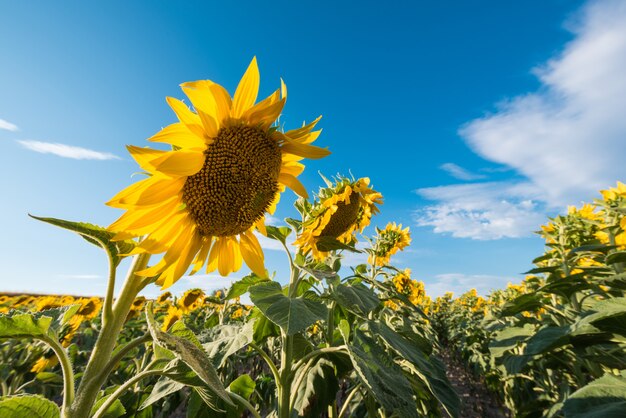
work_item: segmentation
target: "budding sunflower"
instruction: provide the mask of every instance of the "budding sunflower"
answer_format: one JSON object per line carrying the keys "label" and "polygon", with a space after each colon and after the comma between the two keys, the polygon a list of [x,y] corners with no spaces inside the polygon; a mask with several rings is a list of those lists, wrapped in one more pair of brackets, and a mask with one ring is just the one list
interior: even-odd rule
{"label": "budding sunflower", "polygon": [[382,195],[369,187],[370,178],[362,178],[355,181],[347,178],[340,178],[334,184],[327,181],[327,187],[320,190],[318,198],[308,209],[304,215],[302,232],[295,242],[304,254],[311,252],[315,259],[322,260],[328,255],[328,251],[319,248],[318,244],[325,238],[333,239],[346,244],[356,241],[355,235],[357,231],[362,232],[365,227],[369,225],[372,216],[380,211],[376,204],[382,204]]}
{"label": "budding sunflower", "polygon": [[287,187],[306,198],[306,190],[296,178],[304,169],[302,158],[321,158],[329,154],[328,150],[310,145],[319,135],[320,131],[312,131],[319,119],[300,128],[283,133],[273,126],[282,111],[287,95],[284,83],[270,96],[256,104],[260,78],[255,57],[241,80],[232,99],[223,87],[209,80],[182,83],[181,87],[193,106],[191,111],[181,100],[166,98],[180,121],[166,127],[148,140],[170,144],[173,148],[172,152],[129,146],[129,152],[149,177],[121,191],[107,204],[127,211],[108,228],[116,233],[115,240],[146,236],[130,254],[164,254],[163,258],[155,265],[136,274],[148,277],[158,276],[156,283],[164,288],[172,286],[193,263],[192,275],[207,264],[207,273],[217,269],[223,277],[240,269],[243,261],[258,276],[266,276],[263,251],[253,232],[255,228],[265,232],[265,213],[273,213],[280,194]]}

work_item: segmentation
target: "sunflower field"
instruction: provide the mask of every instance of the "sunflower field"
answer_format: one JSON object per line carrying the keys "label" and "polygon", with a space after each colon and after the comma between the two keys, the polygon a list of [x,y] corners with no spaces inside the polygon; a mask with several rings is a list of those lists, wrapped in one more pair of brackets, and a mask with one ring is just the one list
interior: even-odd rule
{"label": "sunflower field", "polygon": [[[124,212],[110,227],[38,216],[32,218],[76,233],[88,243],[101,248],[110,268],[107,291],[103,298],[0,294],[1,417],[81,418],[156,417],[378,417],[468,417],[443,362],[443,353],[454,356],[501,401],[503,417],[624,417],[626,407],[626,185],[601,192],[603,198],[550,220],[539,232],[546,240],[546,252],[532,262],[536,265],[523,282],[481,297],[475,290],[455,298],[451,293],[431,301],[422,283],[411,278],[411,271],[393,266],[394,255],[411,245],[410,230],[394,223],[363,236],[384,200],[367,177],[323,177],[319,192],[311,198],[297,177],[305,170],[304,160],[324,158],[330,151],[317,146],[319,117],[297,129],[285,130],[277,122],[288,97],[284,82],[271,96],[257,102],[260,77],[254,58],[233,95],[209,79],[181,84],[193,108],[172,97],[166,100],[180,121],[162,129],[148,140],[168,149],[132,146],[127,147],[146,177],[117,193],[107,204]],[[251,273],[210,295],[196,288],[174,296],[167,289],[185,275],[216,271],[223,276],[239,271],[245,262]],[[300,197],[293,203],[299,216],[285,219],[285,226],[268,225],[265,218],[273,213],[287,187]],[[268,272],[258,233],[284,247],[286,264],[281,272]],[[147,286],[160,286],[162,295],[152,301],[139,295]],[[350,266],[346,254],[366,253],[368,262]],[[129,270],[123,280],[116,274],[121,261],[131,257]]]}

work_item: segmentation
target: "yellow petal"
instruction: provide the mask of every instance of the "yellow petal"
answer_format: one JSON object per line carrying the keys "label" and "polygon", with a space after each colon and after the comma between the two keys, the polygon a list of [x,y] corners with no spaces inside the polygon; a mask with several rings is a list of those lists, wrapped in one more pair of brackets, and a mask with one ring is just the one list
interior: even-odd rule
{"label": "yellow petal", "polygon": [[169,248],[170,244],[174,242],[180,234],[180,230],[192,228],[192,223],[187,212],[176,213],[171,216],[166,217],[163,223],[150,232],[148,236],[137,245],[130,254],[136,254],[145,253],[156,254],[164,252]]}
{"label": "yellow petal", "polygon": [[283,184],[290,188],[296,193],[304,198],[308,198],[308,194],[306,190],[300,181],[295,177],[289,174],[283,173],[281,172],[278,177],[278,182]]}
{"label": "yellow petal", "polygon": [[229,238],[221,238],[222,244],[219,249],[218,264],[218,271],[222,276],[226,276],[233,271],[233,261],[234,256],[233,251],[233,247],[229,243]]}
{"label": "yellow petal", "polygon": [[201,247],[193,263],[194,265],[190,275],[192,275],[199,271],[207,260],[207,259],[212,242],[212,237],[208,238],[204,238],[202,242]]}
{"label": "yellow petal", "polygon": [[178,147],[186,149],[195,149],[204,150],[206,147],[204,140],[198,136],[190,132],[184,124],[180,123],[175,123],[164,128],[159,132],[147,140],[147,141],[165,143]]}
{"label": "yellow petal", "polygon": [[158,178],[151,178],[149,183],[144,183],[144,187],[136,189],[132,193],[128,193],[122,197],[118,199],[116,203],[117,207],[127,208],[133,206],[148,206],[161,203],[178,194],[185,184],[185,178],[171,179],[166,178],[162,179]]}
{"label": "yellow petal", "polygon": [[241,80],[236,90],[233,101],[232,116],[234,118],[240,118],[249,108],[253,106],[257,98],[260,81],[260,77],[256,59],[256,57],[254,57]]}
{"label": "yellow petal", "polygon": [[159,172],[172,177],[190,176],[196,174],[204,166],[205,157],[202,152],[192,151],[186,151],[180,150],[166,153],[166,154],[156,159],[152,160],[152,163]]}
{"label": "yellow petal", "polygon": [[167,102],[175,113],[180,121],[182,123],[194,134],[201,138],[205,138],[205,133],[200,119],[198,115],[194,114],[183,102],[177,99],[171,97],[167,97],[166,100]]}
{"label": "yellow petal", "polygon": [[281,100],[277,102],[263,108],[258,109],[251,113],[247,119],[251,125],[260,125],[262,129],[266,130],[277,120],[281,113],[283,109],[285,103],[285,99],[281,99]]}
{"label": "yellow petal", "polygon": [[209,273],[217,269],[220,251],[223,244],[223,238],[216,237],[215,241],[212,246],[207,264],[207,268],[206,272]]}
{"label": "yellow petal", "polygon": [[326,149],[306,144],[302,144],[295,142],[285,142],[281,147],[281,151],[284,153],[288,153],[296,155],[302,157],[312,159],[317,159],[325,157],[329,155],[330,151]]}
{"label": "yellow petal", "polygon": [[264,254],[256,236],[250,230],[240,235],[240,248],[243,259],[248,267],[256,274],[261,277],[266,277],[266,272],[264,264]]}
{"label": "yellow petal", "polygon": [[236,239],[233,237],[228,239],[228,244],[231,248],[231,252],[233,255],[232,259],[233,271],[234,272],[238,271],[241,267],[243,262],[239,244]]}
{"label": "yellow petal", "polygon": [[159,158],[172,151],[167,151],[159,150],[143,147],[139,147],[131,145],[127,145],[127,149],[133,158],[139,165],[142,168],[146,171],[153,173],[157,170],[152,163],[152,160]]}
{"label": "yellow petal", "polygon": [[163,213],[171,213],[181,202],[174,196],[160,205],[156,205],[144,210],[138,210],[128,211],[115,222],[108,227],[109,230],[114,232],[123,230],[127,232],[155,224],[161,223],[164,220]]}
{"label": "yellow petal", "polygon": [[267,231],[265,225],[265,218],[263,215],[254,225],[256,228],[262,235],[267,236]]}
{"label": "yellow petal", "polygon": [[[181,256],[186,256],[185,250],[188,248],[190,240],[195,236],[195,225],[189,228],[181,228],[181,229],[178,235],[173,241],[169,248],[163,257],[162,262],[169,266],[176,262]],[[163,271],[161,264],[160,263],[155,266],[136,273],[138,275],[146,277],[151,277]],[[158,269],[157,266],[161,266]]]}
{"label": "yellow petal", "polygon": [[291,130],[285,133],[288,136],[293,139],[299,139],[304,136],[309,134],[319,121],[321,120],[322,116],[320,116],[307,125],[305,125],[302,127],[297,129]]}

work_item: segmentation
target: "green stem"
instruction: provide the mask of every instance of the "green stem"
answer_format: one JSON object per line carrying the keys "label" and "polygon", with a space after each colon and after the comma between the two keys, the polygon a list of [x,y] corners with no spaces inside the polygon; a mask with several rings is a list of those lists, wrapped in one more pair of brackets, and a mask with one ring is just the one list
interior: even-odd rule
{"label": "green stem", "polygon": [[74,374],[72,368],[71,362],[67,353],[60,343],[54,338],[46,336],[39,337],[52,348],[58,358],[61,365],[64,385],[62,411],[62,416],[64,417],[68,416],[68,410],[74,400],[75,394]]}
{"label": "green stem", "polygon": [[130,351],[143,343],[151,340],[151,334],[146,334],[130,341],[124,346],[116,353],[111,358],[106,364],[100,373],[102,375],[106,377],[111,373],[116,366]]}
{"label": "green stem", "polygon": [[[333,300],[329,309],[327,323],[327,341],[328,347],[332,347],[334,340],[334,315],[336,303]],[[331,286],[331,292],[332,290],[332,284]]]}
{"label": "green stem", "polygon": [[352,400],[354,397],[359,391],[361,387],[361,383],[358,383],[352,390],[345,400],[340,411],[339,410],[338,418],[341,418],[345,412],[346,413],[349,409],[349,405]]}
{"label": "green stem", "polygon": [[109,263],[109,275],[107,287],[107,292],[104,301],[103,305],[102,324],[103,326],[112,320],[113,313],[112,312],[112,306],[113,302],[115,285],[116,275],[116,266],[112,257],[112,256],[108,250],[107,252]]}
{"label": "green stem", "polygon": [[121,330],[125,322],[133,302],[138,293],[151,281],[136,275],[136,272],[145,269],[150,258],[150,254],[141,254],[135,257],[129,269],[126,279],[118,297],[112,308],[112,316],[110,321],[103,325],[91,355],[84,373],[74,401],[70,408],[68,417],[77,418],[83,418],[89,416],[100,389],[108,377],[108,373],[100,373],[106,366],[114,349]]}
{"label": "green stem", "polygon": [[101,418],[113,404],[125,391],[131,387],[136,383],[145,378],[154,375],[159,375],[163,374],[163,370],[144,370],[133,377],[120,386],[117,390],[112,393],[100,407],[93,416],[92,418]]}
{"label": "green stem", "polygon": [[271,371],[276,382],[280,382],[280,373],[275,364],[269,355],[260,347],[257,344],[253,343],[249,345],[260,354],[259,355],[265,360]]}
{"label": "green stem", "polygon": [[238,402],[250,411],[252,415],[256,418],[261,418],[261,417],[258,411],[244,398],[237,394],[232,392],[231,393],[229,389],[227,389],[229,396],[234,400]]}

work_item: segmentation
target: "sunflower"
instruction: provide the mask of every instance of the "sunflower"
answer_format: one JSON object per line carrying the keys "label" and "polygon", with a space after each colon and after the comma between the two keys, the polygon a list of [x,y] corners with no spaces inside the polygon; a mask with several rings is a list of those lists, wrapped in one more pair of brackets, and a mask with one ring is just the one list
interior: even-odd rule
{"label": "sunflower", "polygon": [[191,289],[185,292],[181,298],[179,299],[177,303],[179,307],[184,313],[188,313],[196,309],[201,306],[204,302],[205,297],[205,293],[200,289],[196,288],[197,289]]}
{"label": "sunflower", "polygon": [[303,216],[302,232],[294,244],[298,246],[304,254],[311,252],[315,260],[323,260],[329,253],[317,247],[321,240],[328,238],[336,240],[346,244],[356,241],[355,235],[356,231],[362,232],[365,227],[369,225],[372,216],[380,211],[376,205],[382,203],[382,195],[369,187],[370,178],[361,178],[355,181],[347,178],[339,178],[334,184],[325,179],[328,187],[321,189],[318,195],[318,200],[314,202]]}
{"label": "sunflower", "polygon": [[305,158],[321,158],[328,155],[330,151],[311,145],[322,131],[312,131],[320,118],[297,129],[283,133],[273,126],[282,111],[287,96],[285,84],[265,99],[255,104],[260,80],[255,57],[240,82],[232,99],[223,87],[209,80],[182,83],[181,87],[193,106],[191,111],[181,100],[166,98],[180,121],[164,128],[148,140],[170,144],[173,150],[166,151],[129,146],[129,152],[149,177],[119,192],[107,205],[127,210],[108,230],[115,232],[118,240],[146,236],[131,253],[165,254],[156,265],[137,273],[147,277],[158,276],[156,282],[164,288],[174,284],[193,263],[192,275],[207,264],[207,273],[216,270],[223,276],[240,269],[243,261],[257,275],[266,276],[262,249],[253,231],[265,232],[265,213],[273,213],[281,192],[287,187],[306,198],[306,190],[296,177],[305,169],[299,161]]}
{"label": "sunflower", "polygon": [[183,311],[179,308],[175,306],[170,306],[166,315],[163,321],[162,330],[166,331],[176,322],[182,319],[183,315]]}
{"label": "sunflower", "polygon": [[409,227],[402,229],[402,225],[396,225],[396,223],[388,223],[384,230],[377,230],[378,234],[374,248],[373,248],[368,260],[369,263],[375,263],[380,266],[388,264],[391,256],[397,252],[402,250],[406,247],[410,245],[411,241]]}

